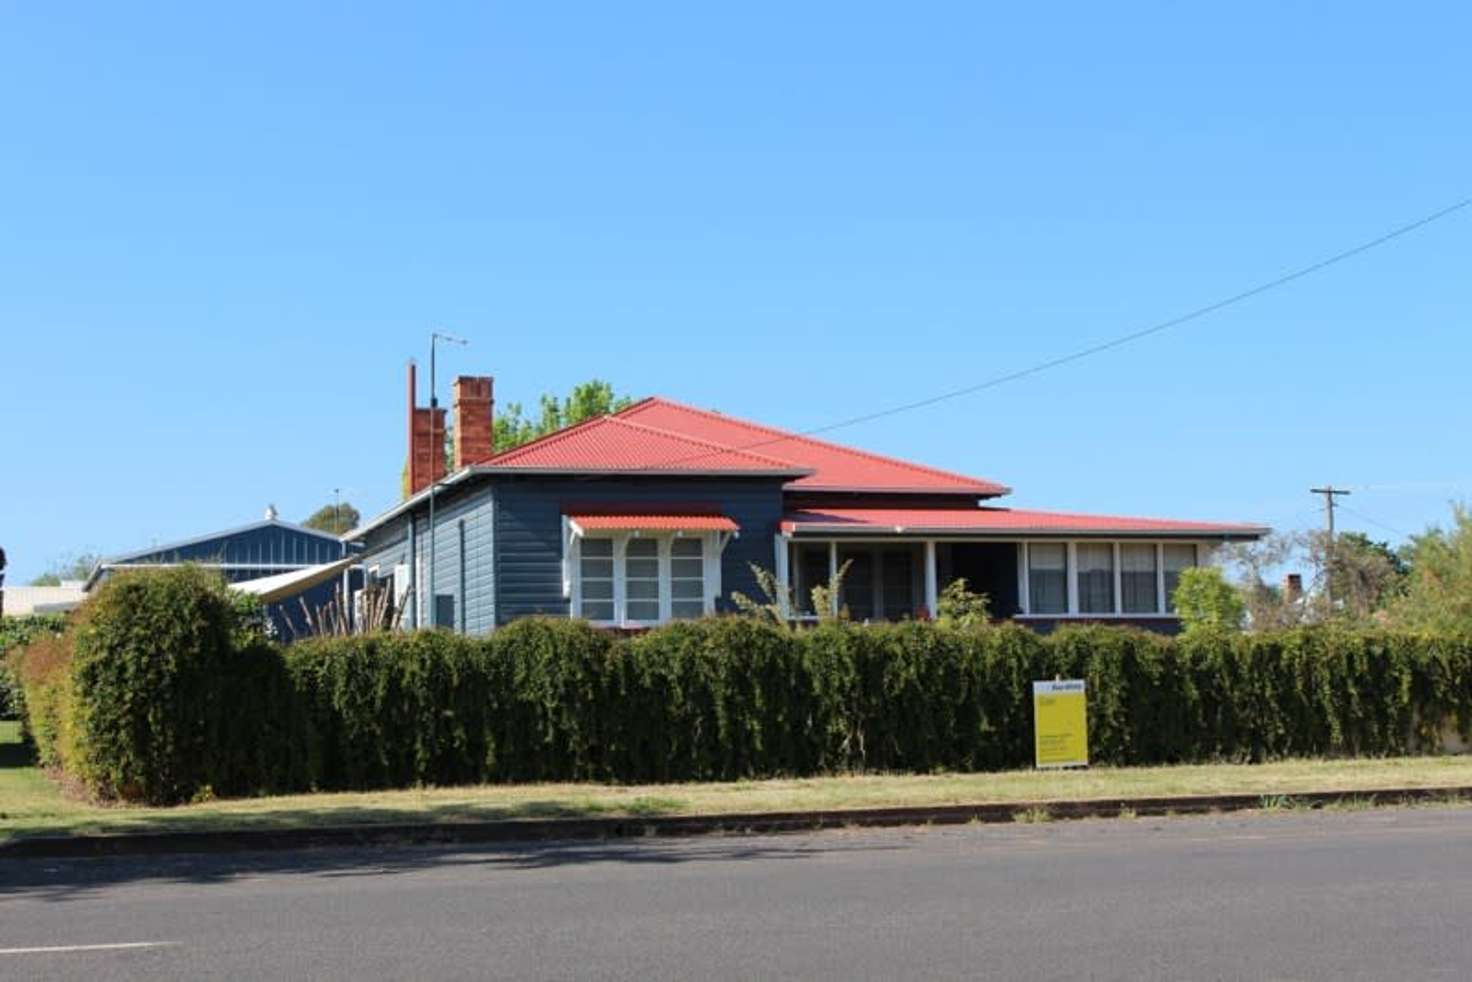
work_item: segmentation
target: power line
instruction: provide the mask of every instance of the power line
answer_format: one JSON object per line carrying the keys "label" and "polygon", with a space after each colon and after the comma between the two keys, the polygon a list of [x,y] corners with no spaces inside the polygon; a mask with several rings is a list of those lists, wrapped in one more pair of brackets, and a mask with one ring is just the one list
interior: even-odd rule
{"label": "power line", "polygon": [[1383,530],[1404,538],[1411,538],[1410,534],[1379,521],[1357,510],[1342,504],[1338,506],[1343,511]]}
{"label": "power line", "polygon": [[1262,283],[1156,324],[1027,367],[929,397],[841,420],[822,426],[766,439],[740,446],[720,448],[646,467],[631,469],[630,473],[661,469],[686,462],[737,451],[747,451],[789,440],[794,436],[812,436],[902,413],[912,411],[993,388],[1121,347],[1201,318],[1321,271],[1416,231],[1472,205],[1472,198],[1466,198],[1371,239]]}

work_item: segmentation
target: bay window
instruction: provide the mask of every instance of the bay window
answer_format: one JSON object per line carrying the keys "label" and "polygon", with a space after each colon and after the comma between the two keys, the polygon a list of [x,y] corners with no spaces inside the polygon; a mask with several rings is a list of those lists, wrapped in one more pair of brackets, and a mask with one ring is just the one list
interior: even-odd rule
{"label": "bay window", "polygon": [[713,612],[712,591],[708,589],[707,559],[719,555],[711,535],[645,535],[616,533],[610,536],[576,538],[570,546],[574,579],[567,583],[573,615],[598,624],[638,626],[658,624],[672,619],[697,618]]}

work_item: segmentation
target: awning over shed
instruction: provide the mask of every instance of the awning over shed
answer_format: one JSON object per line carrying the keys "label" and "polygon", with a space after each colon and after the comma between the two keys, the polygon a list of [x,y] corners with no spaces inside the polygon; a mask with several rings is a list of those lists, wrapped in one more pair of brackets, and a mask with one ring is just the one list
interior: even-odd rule
{"label": "awning over shed", "polygon": [[265,603],[273,603],[296,595],[332,579],[358,560],[358,557],[348,557],[341,560],[275,575],[230,583],[230,590],[256,595]]}

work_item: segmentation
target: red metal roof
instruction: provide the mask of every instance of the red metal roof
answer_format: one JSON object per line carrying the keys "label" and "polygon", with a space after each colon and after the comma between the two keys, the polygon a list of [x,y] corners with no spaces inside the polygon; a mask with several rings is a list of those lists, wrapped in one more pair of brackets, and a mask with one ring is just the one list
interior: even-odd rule
{"label": "red metal roof", "polygon": [[979,497],[1003,495],[1011,490],[1006,486],[820,440],[658,398],[647,398],[616,414],[615,419],[638,422],[699,441],[779,459],[812,472],[788,485],[795,490],[825,490],[970,494]]}
{"label": "red metal roof", "polygon": [[593,513],[571,512],[566,515],[584,531],[599,530],[699,531],[737,532],[740,528],[733,520],[725,515],[675,509],[667,509],[657,513],[617,512],[601,512]]}
{"label": "red metal roof", "polygon": [[616,472],[746,473],[798,476],[808,473],[808,469],[778,458],[726,446],[615,416],[599,417],[559,431],[522,446],[494,456],[475,466],[479,469]]}
{"label": "red metal roof", "polygon": [[934,532],[940,534],[970,532],[987,534],[1010,533],[1103,535],[1114,534],[1255,538],[1267,533],[1268,529],[1249,525],[1019,510],[1003,508],[980,507],[972,509],[899,509],[829,508],[794,511],[784,515],[781,525],[783,532],[825,532],[885,534]]}

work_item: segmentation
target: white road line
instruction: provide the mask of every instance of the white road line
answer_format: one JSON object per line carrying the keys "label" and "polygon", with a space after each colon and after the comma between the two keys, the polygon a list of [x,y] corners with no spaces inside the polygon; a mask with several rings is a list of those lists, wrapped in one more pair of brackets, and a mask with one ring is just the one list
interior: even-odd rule
{"label": "white road line", "polygon": [[7,948],[0,948],[0,956],[13,955],[107,951],[154,948],[158,947],[175,946],[179,942],[129,942],[125,943],[116,943],[81,945]]}

